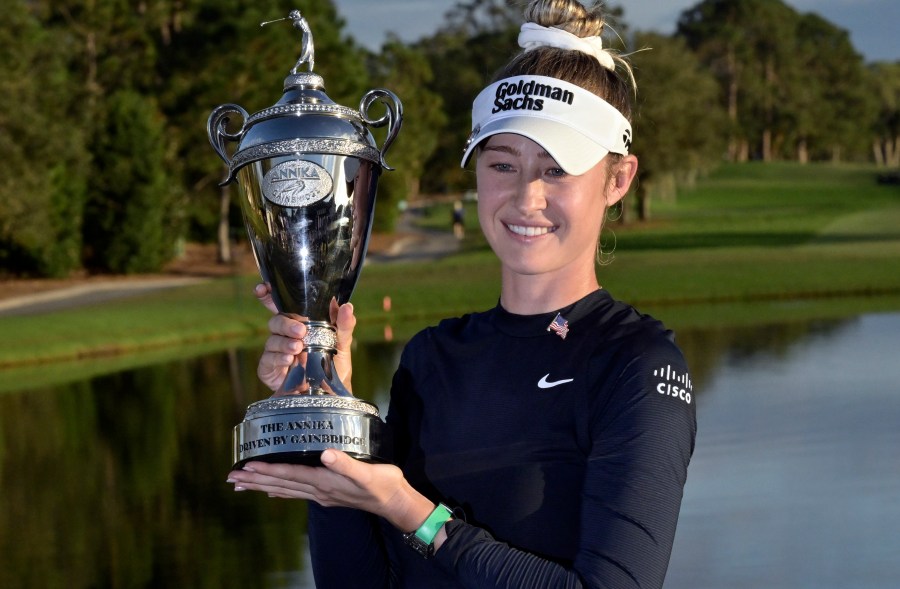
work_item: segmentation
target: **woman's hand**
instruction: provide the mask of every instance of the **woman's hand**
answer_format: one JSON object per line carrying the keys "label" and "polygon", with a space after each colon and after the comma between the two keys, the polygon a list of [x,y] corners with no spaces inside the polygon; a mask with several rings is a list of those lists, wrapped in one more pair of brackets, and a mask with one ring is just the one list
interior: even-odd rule
{"label": "woman's hand", "polygon": [[251,490],[264,492],[273,497],[313,500],[323,506],[341,506],[359,509],[381,516],[402,531],[414,531],[428,516],[434,508],[434,504],[410,486],[397,466],[386,464],[372,464],[359,461],[338,450],[330,449],[322,452],[321,459],[324,468],[296,465],[250,462],[241,470],[231,471],[227,482],[235,484],[235,491]]}
{"label": "woman's hand", "polygon": [[[272,335],[267,339],[264,350],[259,362],[257,374],[261,381],[273,391],[278,390],[290,369],[298,363],[305,364],[305,355],[302,339],[306,334],[306,327],[298,317],[279,314],[272,299],[270,288],[264,284],[260,284],[255,287],[255,295],[265,307],[275,314],[269,321],[268,326]],[[351,349],[356,321],[351,302],[339,306],[336,300],[332,299],[330,307],[330,318],[337,331],[337,350],[334,356],[335,367],[338,377],[348,391],[352,391],[351,380],[352,374]]]}

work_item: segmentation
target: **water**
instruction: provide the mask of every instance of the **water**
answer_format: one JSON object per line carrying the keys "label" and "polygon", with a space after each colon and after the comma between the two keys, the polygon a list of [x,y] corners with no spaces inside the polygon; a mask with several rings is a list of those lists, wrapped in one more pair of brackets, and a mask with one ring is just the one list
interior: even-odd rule
{"label": "water", "polygon": [[[266,394],[254,377],[257,346],[148,365],[68,382],[0,394],[0,587],[45,588],[165,587],[188,588],[245,586],[302,589],[312,587],[306,558],[305,509],[303,502],[273,500],[250,493],[234,493],[224,481],[229,465],[230,433],[248,404]],[[735,330],[681,331],[678,338],[693,368],[699,420],[697,447],[690,473],[666,588],[798,588],[895,587],[900,576],[900,467],[900,361],[900,313],[867,315],[844,321],[781,324]],[[355,349],[354,383],[383,406],[401,345],[394,343],[367,343]]]}
{"label": "water", "polygon": [[900,584],[900,452],[900,314],[866,316],[816,331],[777,351],[764,347],[746,354],[729,354],[704,387],[706,392],[698,403],[699,430],[696,453],[692,462],[667,587],[791,588],[812,587],[889,588]]}

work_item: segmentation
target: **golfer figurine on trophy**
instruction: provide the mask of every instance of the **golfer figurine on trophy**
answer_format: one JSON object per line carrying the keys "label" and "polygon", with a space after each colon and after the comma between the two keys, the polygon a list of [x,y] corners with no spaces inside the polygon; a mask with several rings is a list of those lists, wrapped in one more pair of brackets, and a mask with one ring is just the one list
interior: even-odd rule
{"label": "golfer figurine on trophy", "polygon": [[[359,277],[370,233],[378,177],[387,166],[384,156],[402,124],[402,104],[389,90],[374,89],[363,96],[358,110],[335,104],[326,94],[322,77],[314,73],[314,49],[311,28],[297,9],[287,17],[303,33],[301,56],[284,81],[283,95],[275,105],[252,115],[236,104],[220,105],[209,116],[207,131],[212,146],[228,167],[224,185],[237,179],[243,218],[262,280],[269,286],[278,311],[302,318],[308,329],[305,339],[306,363],[293,366],[282,386],[272,397],[250,404],[243,421],[234,428],[234,468],[250,460],[318,465],[321,451],[333,447],[361,460],[385,461],[382,439],[384,428],[376,405],[354,397],[339,379],[333,361],[337,343],[335,327],[330,322],[329,305],[347,303]],[[387,125],[387,136],[380,151],[368,128]],[[371,119],[368,111],[377,101],[385,111],[382,117]],[[232,133],[227,128],[232,117],[240,117],[240,129]],[[225,145],[238,143],[231,156]]]}

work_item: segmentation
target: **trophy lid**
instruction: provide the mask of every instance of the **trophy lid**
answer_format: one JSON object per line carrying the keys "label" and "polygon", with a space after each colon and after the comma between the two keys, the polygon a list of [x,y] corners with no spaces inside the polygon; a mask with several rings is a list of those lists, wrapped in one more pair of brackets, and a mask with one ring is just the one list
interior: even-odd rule
{"label": "trophy lid", "polygon": [[[239,169],[247,164],[264,159],[308,153],[344,155],[368,160],[390,170],[384,159],[384,154],[396,136],[402,121],[402,106],[398,98],[388,90],[380,89],[371,90],[362,99],[358,110],[336,104],[325,92],[323,77],[314,72],[314,50],[312,33],[307,22],[298,10],[293,10],[288,17],[295,27],[303,32],[301,55],[285,80],[281,99],[275,105],[250,115],[241,107],[234,104],[221,105],[211,113],[208,123],[208,135],[213,147],[229,168],[224,184],[230,183]],[[367,127],[378,127],[389,124],[387,137],[380,151]],[[242,128],[236,133],[229,133],[226,128],[232,114],[240,115],[243,120]],[[384,104],[386,113],[376,120],[369,117],[368,110],[377,100]],[[237,149],[230,159],[225,149],[225,141],[239,141]],[[299,71],[304,64],[308,66],[308,71]]]}

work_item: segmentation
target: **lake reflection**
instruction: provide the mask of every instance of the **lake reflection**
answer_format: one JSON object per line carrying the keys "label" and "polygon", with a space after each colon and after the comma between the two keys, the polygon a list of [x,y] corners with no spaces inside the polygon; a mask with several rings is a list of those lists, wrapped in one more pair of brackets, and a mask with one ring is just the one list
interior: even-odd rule
{"label": "lake reflection", "polygon": [[699,431],[666,588],[895,588],[900,580],[900,391],[900,314],[867,315],[852,321],[812,326],[807,335],[786,346],[763,346],[725,355],[705,384],[698,406]]}
{"label": "lake reflection", "polygon": [[[44,588],[167,587],[312,587],[306,559],[305,504],[234,491],[224,481],[230,462],[231,427],[240,421],[247,404],[267,394],[255,379],[258,346],[149,366],[40,389],[0,394],[0,555],[0,587]],[[900,459],[896,456],[900,443],[900,314],[881,314],[839,322],[777,325],[743,330],[681,331],[678,336],[693,368],[700,428],[666,588],[895,587],[900,576]],[[355,392],[384,406],[401,344],[369,342],[355,348]]]}

